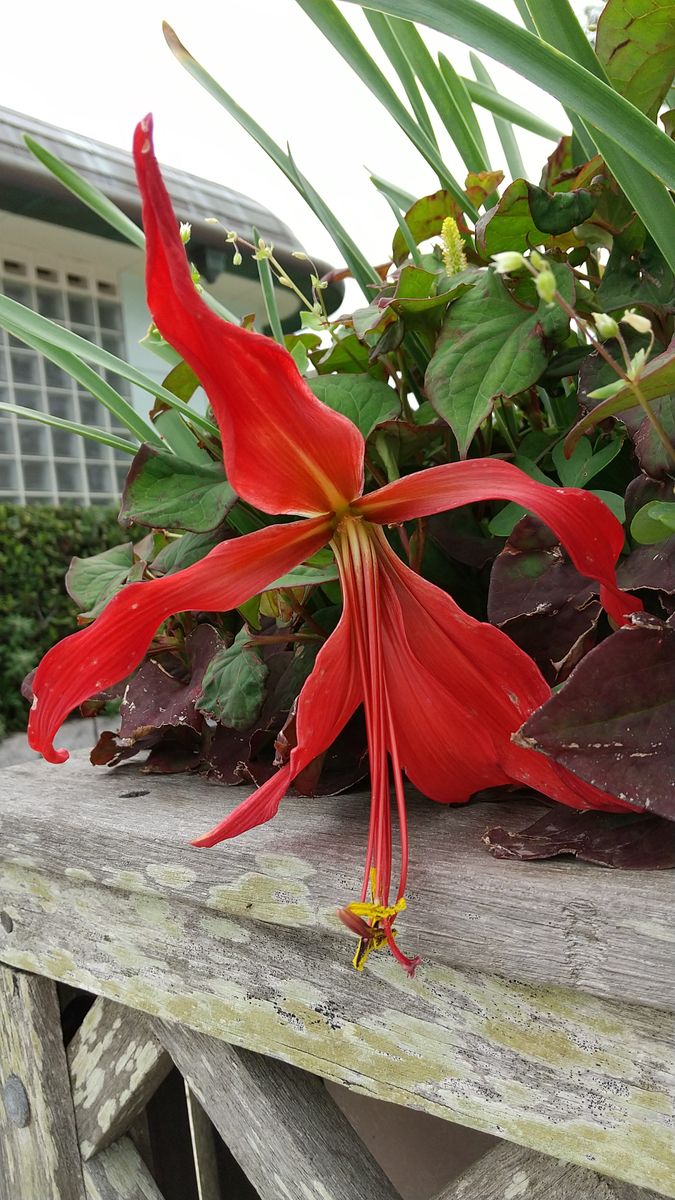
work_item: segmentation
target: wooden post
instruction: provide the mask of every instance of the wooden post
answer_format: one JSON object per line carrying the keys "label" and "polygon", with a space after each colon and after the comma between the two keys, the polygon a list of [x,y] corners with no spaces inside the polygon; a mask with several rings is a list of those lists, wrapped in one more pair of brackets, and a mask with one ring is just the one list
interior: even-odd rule
{"label": "wooden post", "polygon": [[66,1061],[61,1033],[60,1017],[55,985],[49,980],[0,967],[0,1200],[86,1200]]}

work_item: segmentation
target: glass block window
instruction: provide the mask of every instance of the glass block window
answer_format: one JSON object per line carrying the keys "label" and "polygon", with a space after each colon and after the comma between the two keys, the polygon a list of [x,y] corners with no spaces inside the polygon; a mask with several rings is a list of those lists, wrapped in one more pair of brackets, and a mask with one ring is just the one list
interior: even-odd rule
{"label": "glass block window", "polygon": [[[60,504],[74,505],[117,503],[129,463],[128,454],[0,410],[0,502]],[[122,312],[116,284],[108,278],[99,278],[95,271],[69,271],[66,267],[29,261],[24,255],[4,256],[0,252],[0,292],[68,328],[124,359],[125,353]],[[95,425],[123,437],[128,431],[117,425],[105,407],[71,379],[66,373],[15,338],[0,329],[0,400],[81,423]],[[129,399],[131,390],[125,380],[115,377],[113,386]]]}

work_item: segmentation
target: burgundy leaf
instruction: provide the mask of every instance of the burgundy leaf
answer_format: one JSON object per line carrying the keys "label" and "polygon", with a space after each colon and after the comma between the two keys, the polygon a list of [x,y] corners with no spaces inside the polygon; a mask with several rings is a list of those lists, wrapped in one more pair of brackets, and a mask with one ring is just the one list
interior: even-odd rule
{"label": "burgundy leaf", "polygon": [[558,806],[521,830],[513,831],[498,826],[487,830],[482,839],[495,858],[523,861],[552,858],[561,855],[572,855],[589,863],[622,869],[645,870],[675,868],[675,826],[662,818],[643,814],[617,814],[598,811],[578,811]]}
{"label": "burgundy leaf", "polygon": [[574,671],[566,685],[532,715],[513,738],[518,744],[541,751],[589,783],[639,807],[675,821],[675,630],[648,613],[634,614],[631,622],[588,653]]}

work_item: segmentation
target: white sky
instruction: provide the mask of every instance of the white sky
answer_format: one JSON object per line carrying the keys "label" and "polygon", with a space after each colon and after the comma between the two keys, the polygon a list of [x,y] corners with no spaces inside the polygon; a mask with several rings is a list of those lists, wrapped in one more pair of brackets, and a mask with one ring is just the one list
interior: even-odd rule
{"label": "white sky", "polygon": [[[364,165],[417,196],[439,187],[430,168],[366,88],[292,0],[120,0],[108,7],[86,0],[25,0],[3,6],[2,29],[4,46],[0,104],[124,148],[130,148],[134,123],[150,109],[154,112],[158,155],[165,163],[224,184],[259,200],[287,222],[310,253],[334,262],[339,259],[331,241],[286,179],[219,105],[178,65],[163,40],[160,21],[166,18],[192,53],[282,146],[289,141],[297,162],[365,251],[375,262],[386,259],[393,229],[391,212],[368,180]],[[498,64],[485,60],[499,90],[566,130],[566,117],[556,102]],[[428,30],[425,36],[431,50],[443,49],[460,73],[471,75],[467,48]],[[358,8],[346,3],[341,9],[396,85],[397,81]],[[519,139],[528,174],[535,180],[551,144],[524,132]],[[503,165],[490,115],[479,109],[493,166]],[[443,130],[441,148],[449,168],[463,180],[462,164]],[[518,21],[514,0],[488,0],[488,7]],[[583,0],[574,1],[577,12],[583,12]]]}

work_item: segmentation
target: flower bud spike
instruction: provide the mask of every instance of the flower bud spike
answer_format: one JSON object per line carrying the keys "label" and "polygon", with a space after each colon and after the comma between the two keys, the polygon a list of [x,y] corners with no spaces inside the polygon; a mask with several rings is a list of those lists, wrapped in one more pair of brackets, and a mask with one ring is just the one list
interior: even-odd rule
{"label": "flower bud spike", "polygon": [[446,273],[451,276],[465,270],[467,266],[467,261],[462,240],[456,220],[451,216],[447,216],[443,222],[441,229],[441,234],[443,246],[442,255]]}

